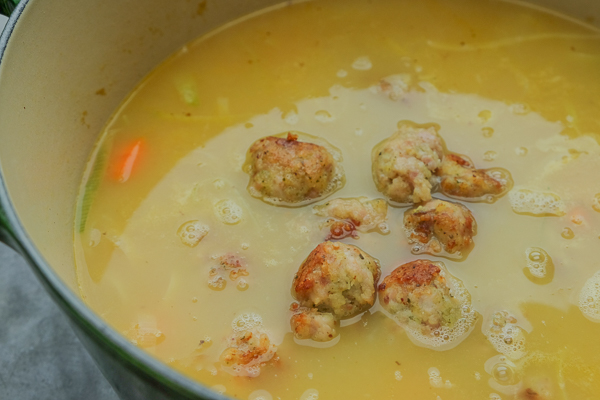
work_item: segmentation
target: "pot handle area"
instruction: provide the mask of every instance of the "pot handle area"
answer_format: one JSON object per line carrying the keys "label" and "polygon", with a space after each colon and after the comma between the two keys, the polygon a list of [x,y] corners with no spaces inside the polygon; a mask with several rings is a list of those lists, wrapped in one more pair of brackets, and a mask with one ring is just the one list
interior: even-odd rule
{"label": "pot handle area", "polygon": [[6,215],[5,211],[0,203],[0,242],[5,244],[17,251],[20,252],[20,247],[16,239],[13,231]]}
{"label": "pot handle area", "polygon": [[20,0],[0,0],[0,14],[8,16],[10,16],[12,12],[13,12]]}

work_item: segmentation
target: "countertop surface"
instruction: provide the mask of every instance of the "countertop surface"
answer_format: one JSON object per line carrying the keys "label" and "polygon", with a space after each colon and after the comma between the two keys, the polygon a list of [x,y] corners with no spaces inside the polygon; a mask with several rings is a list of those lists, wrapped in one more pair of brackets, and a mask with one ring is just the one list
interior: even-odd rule
{"label": "countertop surface", "polygon": [[37,400],[55,399],[66,400],[76,399],[97,400],[118,400],[118,398],[77,338],[69,325],[68,321],[51,299],[24,260],[7,246],[0,244],[0,399]]}

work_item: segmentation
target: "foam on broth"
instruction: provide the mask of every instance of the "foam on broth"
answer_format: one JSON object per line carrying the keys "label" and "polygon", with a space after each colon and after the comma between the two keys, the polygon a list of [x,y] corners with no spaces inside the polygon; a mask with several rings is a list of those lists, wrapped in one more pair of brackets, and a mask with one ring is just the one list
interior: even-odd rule
{"label": "foam on broth", "polygon": [[[150,74],[108,122],[85,176],[75,231],[75,253],[81,294],[90,307],[140,346],[191,377],[235,398],[328,399],[340,398],[415,399],[522,398],[527,388],[553,399],[596,398],[600,393],[600,346],[596,291],[600,179],[600,120],[596,117],[600,90],[600,34],[552,15],[507,3],[467,0],[455,1],[321,0],[278,7],[191,43]],[[307,347],[294,341],[289,326],[290,285],[300,263],[324,237],[311,205],[292,209],[267,204],[247,193],[248,177],[242,170],[247,149],[257,138],[296,130],[325,139],[342,152],[346,184],[331,197],[380,197],[371,178],[371,148],[392,134],[401,120],[437,124],[449,150],[470,156],[478,168],[502,167],[511,172],[516,188],[494,203],[464,203],[473,213],[479,226],[474,248],[463,261],[426,256],[442,262],[464,284],[479,315],[474,331],[456,347],[443,352],[415,345],[397,324],[376,306],[364,315],[342,323],[339,340],[332,346]],[[267,364],[256,378],[235,377],[222,370],[217,362],[236,321],[258,320],[278,346],[278,360]],[[384,277],[399,265],[415,259],[402,228],[403,208],[389,207],[389,234],[359,233],[359,239],[344,238],[380,260]],[[225,273],[217,287],[209,285],[218,257],[229,253],[243,258],[248,267],[244,286]],[[531,277],[531,248],[552,260],[552,274]],[[490,320],[504,310],[511,323],[490,334]],[[393,94],[376,89],[381,77],[398,76]],[[521,348],[510,346],[502,336],[514,325]],[[511,348],[505,356],[497,350]]]}

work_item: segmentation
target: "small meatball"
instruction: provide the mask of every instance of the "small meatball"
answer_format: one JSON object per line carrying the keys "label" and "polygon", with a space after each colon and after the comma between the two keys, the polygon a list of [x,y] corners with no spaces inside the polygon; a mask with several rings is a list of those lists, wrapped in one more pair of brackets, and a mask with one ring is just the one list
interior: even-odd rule
{"label": "small meatball", "polygon": [[329,228],[330,234],[327,240],[332,239],[340,239],[349,236],[357,237],[356,231],[367,232],[378,229],[383,233],[387,233],[388,229],[386,222],[387,218],[387,203],[381,199],[368,200],[365,196],[360,198],[336,199],[330,201],[325,204],[313,207],[316,215],[329,218],[324,225]]}
{"label": "small meatball", "polygon": [[339,319],[351,317],[370,308],[374,304],[376,293],[376,286],[380,276],[380,269],[379,262],[366,253],[354,246],[338,242],[325,242],[318,245],[310,254],[300,267],[294,279],[292,289],[293,295],[303,307],[314,308],[323,313],[331,313],[335,318]]}
{"label": "small meatball", "polygon": [[233,375],[255,377],[260,374],[260,367],[273,358],[276,352],[277,348],[270,340],[268,335],[260,329],[256,328],[234,333],[228,340],[229,347],[222,352],[220,360],[225,370]]}
{"label": "small meatball", "polygon": [[338,323],[334,316],[330,313],[322,313],[313,308],[309,309],[305,308],[300,308],[298,313],[293,315],[290,322],[292,330],[297,339],[311,339],[318,342],[326,342],[335,338],[338,334],[336,330]]}
{"label": "small meatball", "polygon": [[410,335],[425,344],[436,347],[455,341],[470,331],[475,321],[474,311],[470,310],[470,298],[461,282],[448,273],[442,263],[435,263],[425,260],[416,260],[396,268],[378,287],[380,303]]}
{"label": "small meatball", "polygon": [[404,203],[417,203],[430,200],[433,183],[433,172],[440,166],[443,155],[443,143],[434,126],[430,125],[418,125],[407,122],[399,125],[399,131],[373,148],[372,159],[372,172],[374,181],[378,190],[395,202]]}
{"label": "small meatball", "polygon": [[409,90],[412,79],[409,74],[397,74],[382,79],[377,89],[383,94],[387,94],[390,99],[395,101],[401,99],[405,93]]}
{"label": "small meatball", "polygon": [[467,157],[454,154],[447,154],[444,159],[437,173],[441,180],[440,184],[442,192],[447,195],[463,198],[479,199],[485,196],[502,196],[509,188],[511,179],[508,172],[504,172],[506,179],[499,177],[495,177],[490,173],[494,170],[475,169],[474,165]]}
{"label": "small meatball", "polygon": [[473,243],[472,239],[476,231],[476,222],[471,212],[463,205],[442,200],[434,199],[422,205],[407,211],[404,217],[404,224],[410,244],[419,243],[427,246],[425,250],[434,253],[439,253],[442,249],[451,254],[468,249]]}
{"label": "small meatball", "polygon": [[333,192],[341,186],[343,173],[330,152],[324,147],[316,144],[298,141],[298,136],[289,132],[287,138],[273,137],[266,137],[258,140],[250,147],[246,164],[244,169],[250,176],[248,190],[252,196],[260,198],[267,202],[276,204],[281,202],[289,204],[305,203],[311,200],[317,200]]}

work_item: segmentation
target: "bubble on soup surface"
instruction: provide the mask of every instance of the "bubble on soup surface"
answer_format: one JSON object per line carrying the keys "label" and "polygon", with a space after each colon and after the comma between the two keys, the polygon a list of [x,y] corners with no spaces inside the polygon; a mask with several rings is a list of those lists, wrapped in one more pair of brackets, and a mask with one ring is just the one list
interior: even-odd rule
{"label": "bubble on soup surface", "polygon": [[452,386],[451,382],[448,379],[444,382],[440,374],[440,372],[437,368],[433,367],[432,367],[428,369],[429,381],[431,386],[437,388],[451,388]]}
{"label": "bubble on soup surface", "polygon": [[236,224],[240,222],[242,218],[242,210],[240,206],[232,200],[221,200],[214,205],[214,212],[218,219],[222,222],[226,224]]}
{"label": "bubble on soup surface", "polygon": [[271,394],[268,391],[264,390],[256,390],[249,394],[248,400],[272,400],[273,398]]}
{"label": "bubble on soup surface", "polygon": [[561,198],[556,194],[549,192],[534,191],[526,189],[515,189],[509,193],[509,201],[514,212],[521,214],[528,214],[540,216],[561,216],[565,214],[565,205]]}
{"label": "bubble on soup surface", "polygon": [[600,271],[598,271],[590,278],[586,282],[581,290],[579,297],[579,307],[584,316],[594,322],[600,322]]}
{"label": "bubble on soup surface", "polygon": [[521,156],[526,156],[528,152],[528,149],[525,147],[519,147],[515,149],[515,151],[516,155]]}
{"label": "bubble on soup surface", "polygon": [[[492,116],[492,112],[489,110],[482,110],[478,115],[482,123],[486,123]],[[493,130],[492,131],[493,133]]]}
{"label": "bubble on soup surface", "polygon": [[592,203],[592,207],[595,211],[600,212],[600,193],[599,193],[595,195],[593,200]]}
{"label": "bubble on soup surface", "polygon": [[565,239],[569,240],[574,238],[575,235],[572,229],[568,227],[565,227],[561,232],[561,236]]}
{"label": "bubble on soup surface", "polygon": [[490,342],[498,352],[514,360],[521,358],[525,355],[525,339],[523,330],[517,325],[517,319],[507,311],[503,310],[494,313],[484,333]]}
{"label": "bubble on soup surface", "polygon": [[519,115],[524,115],[528,114],[531,110],[529,106],[525,104],[520,103],[516,103],[509,106],[509,110],[514,114]]}
{"label": "bubble on soup surface", "polygon": [[301,395],[300,400],[318,400],[319,398],[319,394],[318,390],[314,389],[308,389]]}
{"label": "bubble on soup surface", "polygon": [[197,220],[193,220],[183,223],[178,229],[177,234],[180,238],[183,244],[192,247],[196,246],[209,232],[209,226],[202,224]]}
{"label": "bubble on soup surface", "polygon": [[291,110],[293,111],[289,111],[283,118],[286,123],[290,125],[294,125],[298,123],[299,119],[299,118],[298,114],[295,111]]}
{"label": "bubble on soup surface", "polygon": [[526,261],[527,263],[524,272],[528,279],[535,283],[544,284],[551,282],[554,275],[554,265],[552,259],[546,251],[538,247],[531,247],[525,250]]}
{"label": "bubble on soup surface", "polygon": [[492,161],[496,159],[497,157],[497,152],[493,151],[488,151],[484,153],[483,158],[486,161]]}
{"label": "bubble on soup surface", "polygon": [[235,318],[232,323],[232,327],[235,332],[241,332],[251,330],[255,328],[261,327],[263,322],[261,316],[255,313],[244,313]]}
{"label": "bubble on soup surface", "polygon": [[395,371],[394,376],[395,374],[395,379],[398,381],[400,381],[403,377],[400,371]]}
{"label": "bubble on soup surface", "polygon": [[224,289],[225,289],[227,282],[223,277],[219,275],[216,275],[210,278],[209,277],[208,284],[209,288],[216,291],[220,291]]}
{"label": "bubble on soup surface", "polygon": [[212,385],[211,390],[212,390],[218,393],[223,394],[226,392],[226,388],[224,385],[218,384],[213,386]]}
{"label": "bubble on soup surface", "polygon": [[346,77],[348,74],[346,70],[342,69],[341,69],[336,73],[337,77],[342,78]]}
{"label": "bubble on soup surface", "polygon": [[483,136],[487,138],[491,138],[492,137],[494,133],[494,129],[490,127],[485,127],[481,129]]}
{"label": "bubble on soup surface", "polygon": [[315,119],[320,122],[325,123],[334,121],[336,119],[326,110],[320,110],[316,112],[315,113]]}
{"label": "bubble on soup surface", "polygon": [[490,400],[502,400],[501,396],[495,393],[491,393],[489,397]]}
{"label": "bubble on soup surface", "polygon": [[372,67],[372,63],[369,57],[365,56],[361,56],[363,57],[357,57],[352,64],[352,68],[356,70],[370,70]]}

